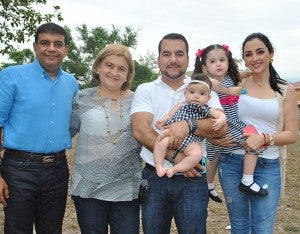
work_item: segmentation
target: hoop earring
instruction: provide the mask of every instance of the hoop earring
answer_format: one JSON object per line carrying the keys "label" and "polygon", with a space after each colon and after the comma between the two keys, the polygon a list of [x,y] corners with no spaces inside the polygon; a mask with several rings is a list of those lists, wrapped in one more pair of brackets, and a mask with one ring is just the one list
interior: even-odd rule
{"label": "hoop earring", "polygon": [[273,63],[273,58],[271,58],[270,61],[270,63]]}

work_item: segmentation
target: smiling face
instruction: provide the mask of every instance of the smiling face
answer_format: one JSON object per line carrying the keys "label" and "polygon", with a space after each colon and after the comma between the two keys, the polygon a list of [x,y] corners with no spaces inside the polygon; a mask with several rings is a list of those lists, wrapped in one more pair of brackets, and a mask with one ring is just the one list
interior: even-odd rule
{"label": "smiling face", "polygon": [[60,34],[39,33],[37,42],[34,43],[33,46],[35,54],[38,60],[41,65],[51,77],[55,77],[57,73],[58,69],[66,55],[68,51],[68,47],[65,43],[65,36]]}
{"label": "smiling face", "polygon": [[211,77],[216,79],[221,80],[223,79],[228,70],[229,63],[228,60],[226,53],[227,52],[223,49],[217,48],[212,50],[207,53],[205,63],[203,66],[202,70],[204,70],[208,72]]}
{"label": "smiling face", "polygon": [[269,71],[269,67],[270,61],[274,54],[274,51],[269,52],[268,48],[266,46],[263,41],[257,38],[252,39],[246,42],[243,48],[243,58],[245,62],[245,64],[254,74],[263,73],[266,71]]}
{"label": "smiling face", "polygon": [[164,39],[161,44],[161,50],[158,58],[157,63],[162,75],[162,79],[167,83],[170,81],[179,79],[180,78],[184,78],[184,75],[188,66],[189,60],[185,43],[181,40]]}
{"label": "smiling face", "polygon": [[96,70],[99,75],[100,83],[102,88],[104,88],[108,90],[114,91],[118,90],[119,91],[126,80],[128,75],[129,66],[126,60],[123,56],[111,55],[105,57],[97,67]]}

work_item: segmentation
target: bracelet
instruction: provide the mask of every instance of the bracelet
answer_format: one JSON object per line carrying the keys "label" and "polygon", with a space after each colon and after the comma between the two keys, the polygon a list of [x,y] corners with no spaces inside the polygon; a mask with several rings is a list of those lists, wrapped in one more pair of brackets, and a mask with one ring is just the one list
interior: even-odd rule
{"label": "bracelet", "polygon": [[269,139],[269,145],[272,146],[276,143],[275,142],[273,135],[269,134],[268,133]]}
{"label": "bracelet", "polygon": [[261,146],[267,146],[267,135],[266,137],[267,134],[266,133],[262,133],[264,137],[264,144]]}
{"label": "bracelet", "polygon": [[264,144],[260,147],[264,150],[266,150],[268,145],[267,140],[267,134],[266,133],[262,133],[264,137]]}
{"label": "bracelet", "polygon": [[188,119],[190,120],[186,120],[187,124],[189,128],[189,134],[194,134],[197,129],[198,125],[197,120],[195,119]]}

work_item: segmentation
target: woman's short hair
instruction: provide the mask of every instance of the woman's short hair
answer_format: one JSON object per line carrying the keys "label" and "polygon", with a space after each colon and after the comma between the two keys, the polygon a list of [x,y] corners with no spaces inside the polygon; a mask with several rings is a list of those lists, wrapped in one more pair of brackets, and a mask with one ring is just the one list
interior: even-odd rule
{"label": "woman's short hair", "polygon": [[92,78],[100,84],[100,80],[99,75],[97,71],[97,68],[106,57],[112,55],[121,56],[127,61],[128,65],[128,73],[127,78],[123,85],[122,84],[121,90],[125,90],[130,89],[132,81],[134,77],[135,70],[134,69],[134,62],[132,58],[132,56],[128,48],[124,45],[115,43],[116,44],[110,44],[105,47],[101,50],[100,51],[94,61],[92,67]]}

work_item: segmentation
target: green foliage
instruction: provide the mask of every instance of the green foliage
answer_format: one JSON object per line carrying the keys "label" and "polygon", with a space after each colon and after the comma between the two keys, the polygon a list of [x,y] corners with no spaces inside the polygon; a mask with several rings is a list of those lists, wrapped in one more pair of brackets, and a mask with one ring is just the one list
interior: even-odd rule
{"label": "green foliage", "polygon": [[74,75],[80,82],[83,87],[88,87],[96,85],[91,80],[91,67],[93,62],[99,51],[107,45],[107,44],[118,43],[122,44],[128,47],[135,48],[137,44],[137,39],[138,32],[130,27],[120,28],[113,25],[111,30],[109,30],[100,26],[93,28],[89,28],[84,24],[77,27],[76,30],[79,34],[77,43],[81,45],[77,47],[71,35],[70,29],[66,27],[65,28],[69,36],[70,42],[69,50],[68,55],[63,64],[63,68],[67,71]]}
{"label": "green foliage", "polygon": [[79,85],[80,87],[80,89],[91,88],[91,87],[95,87],[99,85],[99,83],[93,79],[88,82],[84,83],[83,83]]}
{"label": "green foliage", "polygon": [[148,66],[144,64],[141,64],[136,61],[135,62],[135,75],[134,79],[132,83],[131,90],[135,90],[139,84],[146,83],[144,82],[149,82],[154,80],[158,77],[158,73],[153,72],[153,70]]}
{"label": "green foliage", "polygon": [[151,53],[148,51],[146,55],[142,57],[139,58],[139,62],[140,64],[145,65],[151,69],[154,70],[158,69],[157,68],[157,63],[155,55],[153,52]]}
{"label": "green foliage", "polygon": [[67,35],[69,43],[69,47],[68,54],[67,56],[63,62],[62,66],[64,70],[72,74],[80,81],[84,82],[86,79],[87,75],[89,72],[89,64],[87,60],[85,59],[80,50],[76,45],[71,34],[71,31],[69,27],[65,26],[64,28],[65,28]]}
{"label": "green foliage", "polygon": [[57,18],[59,21],[63,20],[60,11],[59,13],[60,7],[58,6],[53,6],[54,13],[43,14],[35,9],[36,8],[46,4],[48,0],[1,0],[0,9],[0,54],[8,54],[13,51],[13,49],[16,43],[22,43],[27,42],[31,39],[35,32],[38,25],[42,22],[50,22],[53,18]]}
{"label": "green foliage", "polygon": [[9,59],[13,61],[14,62],[8,63],[2,63],[1,65],[1,69],[2,69],[9,66],[14,65],[28,63],[33,61],[34,59],[34,54],[31,49],[27,49],[29,48],[19,51],[14,49],[13,51],[9,53]]}
{"label": "green foliage", "polygon": [[76,30],[79,34],[79,40],[84,43],[81,48],[81,52],[83,52],[87,57],[87,59],[91,60],[95,58],[99,51],[107,45],[107,44],[118,43],[125,45],[125,46],[135,48],[137,44],[136,36],[137,38],[138,32],[130,27],[125,27],[123,33],[121,28],[117,28],[116,26],[112,25],[112,30],[110,31],[100,26],[90,29],[88,29],[87,25],[83,24],[83,25],[77,27]]}
{"label": "green foliage", "polygon": [[[118,28],[113,25],[111,31],[102,27],[97,27],[89,29],[86,25],[82,25],[76,28],[76,30],[79,34],[78,40],[74,40],[70,28],[66,26],[64,27],[66,31],[69,43],[69,48],[67,57],[64,60],[61,67],[68,72],[74,75],[79,82],[81,88],[93,87],[97,85],[91,78],[91,67],[93,62],[99,51],[107,45],[107,44],[118,43],[122,44],[128,47],[135,48],[137,44],[137,39],[138,32],[130,27],[125,27],[124,29]],[[135,78],[132,85],[134,91],[139,84],[153,80],[157,78],[157,75],[154,71],[156,62],[154,54],[149,53],[144,57],[140,57],[139,62],[135,61]],[[13,61],[12,63],[5,63],[1,64],[2,68],[12,65],[28,63],[34,60],[34,55],[31,49],[24,49],[20,51],[15,49],[9,53],[9,59]]]}

